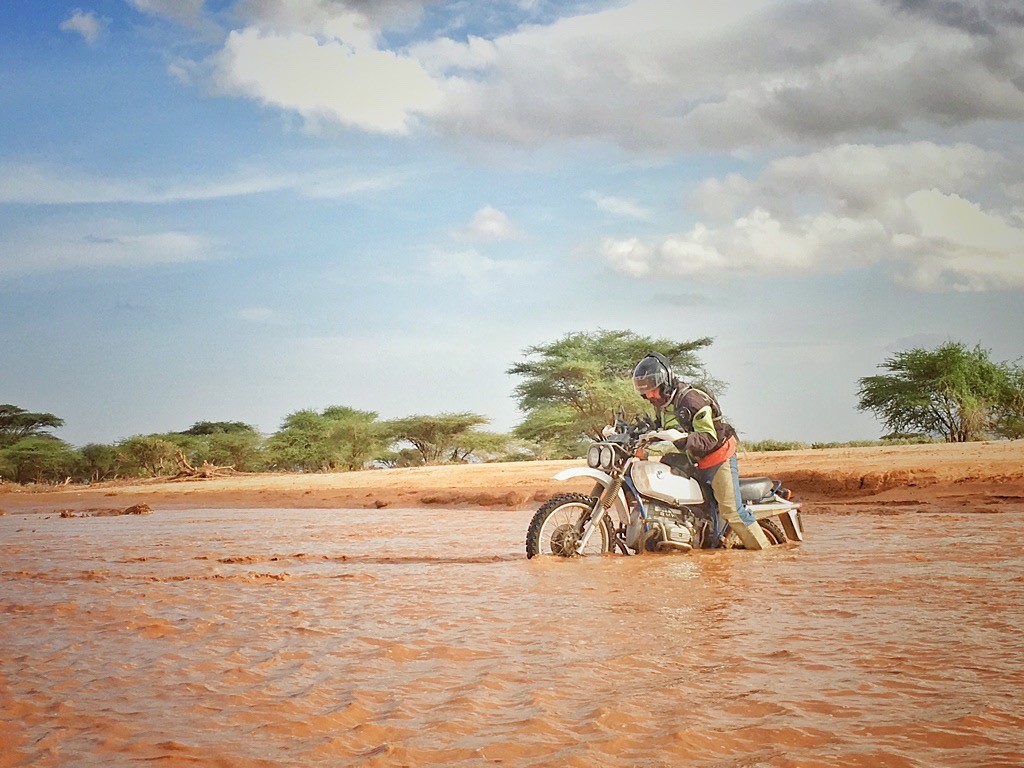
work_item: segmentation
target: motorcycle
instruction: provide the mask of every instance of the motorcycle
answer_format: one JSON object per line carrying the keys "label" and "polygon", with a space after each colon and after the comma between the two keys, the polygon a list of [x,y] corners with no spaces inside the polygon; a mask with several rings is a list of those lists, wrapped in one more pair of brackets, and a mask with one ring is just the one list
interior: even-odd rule
{"label": "motorcycle", "polygon": [[[683,467],[650,460],[648,448],[658,442],[655,424],[647,417],[637,417],[631,424],[620,414],[603,432],[603,438],[589,447],[586,467],[570,468],[553,476],[558,482],[583,477],[596,481],[592,494],[570,493],[556,495],[541,506],[531,520],[526,539],[527,558],[544,554],[568,557],[617,551],[627,555],[656,551],[688,552],[695,548],[742,548],[738,535],[720,522],[714,505],[706,498],[702,485]],[[773,545],[804,540],[799,505],[781,482],[766,477],[740,478],[741,499]]]}

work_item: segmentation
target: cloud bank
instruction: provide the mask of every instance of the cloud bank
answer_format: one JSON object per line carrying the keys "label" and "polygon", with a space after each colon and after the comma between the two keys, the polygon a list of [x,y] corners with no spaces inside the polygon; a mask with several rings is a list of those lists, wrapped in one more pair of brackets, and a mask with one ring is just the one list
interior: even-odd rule
{"label": "cloud bank", "polygon": [[828,0],[814,4],[731,1],[683,14],[671,0],[639,0],[620,7],[541,26],[532,26],[491,41],[435,41],[413,49],[441,81],[445,97],[432,116],[444,130],[526,145],[561,139],[604,139],[636,151],[720,150],[848,140],[868,131],[903,131],[923,122],[946,126],[970,124],[982,120],[1020,120],[1024,115],[1024,35],[1020,26],[1000,25],[983,34],[947,22],[935,13],[912,12],[870,0]]}
{"label": "cloud bank", "polygon": [[[1024,127],[1024,10],[1016,0],[818,0],[814,3],[749,0],[694,4],[681,14],[677,0],[594,3],[546,16],[531,2],[489,9],[413,0],[241,0],[215,18],[225,27],[216,51],[189,72],[206,71],[215,90],[300,116],[309,132],[337,129],[400,137],[442,137],[526,148],[569,142],[616,145],[628,157],[678,159],[694,152],[747,158],[750,171],[706,179],[694,190],[693,207],[659,238],[623,230],[602,240],[597,255],[615,270],[639,278],[655,275],[718,279],[755,274],[809,274],[877,268],[909,289],[973,291],[1024,289],[1024,181],[1017,138]],[[497,242],[519,236],[505,214],[487,206],[453,236],[464,243]],[[201,1],[130,0],[137,9],[195,27],[214,18]],[[621,220],[650,223],[654,216],[643,202],[605,191],[588,195],[601,210]],[[78,11],[64,24],[87,39],[97,34],[95,17]],[[481,18],[519,10],[523,21],[491,34]],[[459,271],[480,274],[492,267],[474,252],[462,252]],[[128,195],[114,184],[92,189],[93,197]],[[31,177],[23,175],[15,189],[32,198]],[[71,199],[83,185],[71,183],[54,195]],[[185,194],[165,188],[148,192],[153,199]]]}
{"label": "cloud bank", "polygon": [[686,231],[652,243],[635,238],[605,238],[600,247],[601,256],[615,269],[636,277],[663,275],[712,280],[735,276],[837,272],[878,265],[899,283],[920,291],[1024,289],[1024,225],[1010,198],[1004,198],[1005,207],[986,209],[968,197],[987,179],[1016,171],[999,155],[968,144],[945,146],[920,142],[906,145],[843,145],[800,156],[783,157],[770,163],[754,179],[735,175],[704,181],[695,192],[696,205],[708,218]]}
{"label": "cloud bank", "polygon": [[[485,12],[456,3],[370,2],[351,0],[245,0],[234,5],[222,46],[207,62],[217,89],[300,115],[312,132],[331,125],[391,135],[427,128],[450,136],[529,146],[568,140],[607,141],[633,152],[729,151],[864,141],[865,134],[913,132],[923,125],[949,127],[1024,118],[1024,12],[1014,0],[954,3],[944,0],[824,0],[811,3],[747,0],[694,4],[682,13],[676,0],[642,0],[582,10],[542,23],[525,23],[490,37],[473,32],[465,17]],[[181,6],[161,0],[132,0],[138,8],[188,21],[198,13],[198,0]],[[423,26],[426,7],[448,25]]]}

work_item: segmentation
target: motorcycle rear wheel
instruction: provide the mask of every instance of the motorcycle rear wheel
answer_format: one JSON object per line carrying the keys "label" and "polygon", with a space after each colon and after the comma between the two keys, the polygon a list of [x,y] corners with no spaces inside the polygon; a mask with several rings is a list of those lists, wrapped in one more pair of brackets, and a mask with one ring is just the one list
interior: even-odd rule
{"label": "motorcycle rear wheel", "polygon": [[779,545],[786,542],[787,538],[780,525],[773,520],[765,519],[758,520],[760,526],[772,545]]}
{"label": "motorcycle rear wheel", "polygon": [[[526,538],[526,553],[528,558],[544,555],[570,557],[575,555],[575,546],[599,499],[579,493],[570,493],[555,496],[542,505],[532,518]],[[610,551],[613,539],[610,519],[606,516],[597,530],[592,535],[585,550],[580,554],[587,555],[603,554]]]}
{"label": "motorcycle rear wheel", "polygon": [[[773,520],[761,518],[758,523],[769,542],[773,546],[783,544],[788,540],[781,526]],[[744,547],[738,536],[733,530],[729,529],[723,538],[723,547],[729,549],[743,549]]]}

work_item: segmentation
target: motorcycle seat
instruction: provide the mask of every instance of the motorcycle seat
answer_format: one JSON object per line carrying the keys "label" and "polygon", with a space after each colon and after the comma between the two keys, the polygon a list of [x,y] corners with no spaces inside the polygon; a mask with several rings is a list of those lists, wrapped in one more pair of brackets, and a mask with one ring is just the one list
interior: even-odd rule
{"label": "motorcycle seat", "polygon": [[740,478],[739,482],[741,494],[741,500],[744,502],[755,502],[770,496],[774,489],[776,484],[771,478],[765,477],[757,477],[753,478]]}

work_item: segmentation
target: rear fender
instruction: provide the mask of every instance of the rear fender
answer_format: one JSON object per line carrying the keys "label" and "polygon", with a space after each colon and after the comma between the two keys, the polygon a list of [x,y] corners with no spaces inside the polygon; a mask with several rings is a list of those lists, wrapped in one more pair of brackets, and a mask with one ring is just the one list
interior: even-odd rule
{"label": "rear fender", "polygon": [[784,500],[776,496],[774,501],[758,504],[747,503],[746,507],[753,515],[758,520],[772,517],[777,518],[789,541],[804,541],[802,522],[799,511],[800,504]]}
{"label": "rear fender", "polygon": [[[577,467],[561,471],[551,478],[561,482],[578,478],[587,478],[593,480],[603,490],[607,488],[611,482],[611,478],[605,473],[589,467]],[[613,514],[613,520],[617,514],[619,524],[626,525],[629,521],[629,506],[622,488],[620,488],[609,512]]]}
{"label": "rear fender", "polygon": [[804,540],[802,523],[798,509],[791,509],[777,515],[783,527],[787,538],[792,541],[802,541]]}

